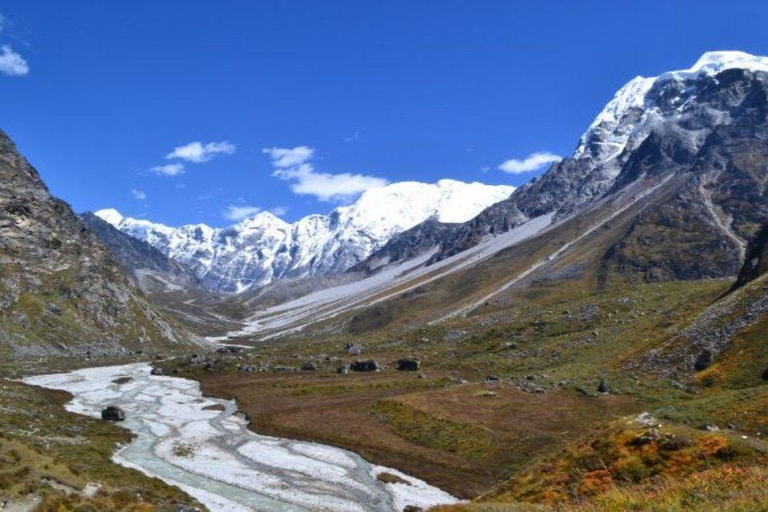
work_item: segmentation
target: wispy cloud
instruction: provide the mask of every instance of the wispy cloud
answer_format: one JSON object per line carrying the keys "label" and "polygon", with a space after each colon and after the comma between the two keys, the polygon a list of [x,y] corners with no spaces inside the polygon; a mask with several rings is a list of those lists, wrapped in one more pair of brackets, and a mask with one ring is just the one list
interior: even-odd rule
{"label": "wispy cloud", "polygon": [[273,166],[277,168],[288,168],[303,164],[310,160],[314,154],[314,149],[306,146],[299,146],[292,148],[268,148],[262,149],[262,152],[269,155],[272,160]]}
{"label": "wispy cloud", "polygon": [[156,166],[149,168],[151,172],[158,175],[172,177],[178,176],[185,173],[185,166],[180,163],[169,164]]}
{"label": "wispy cloud", "polygon": [[132,195],[136,200],[143,201],[147,199],[147,194],[143,191],[139,189],[132,189],[131,192]]}
{"label": "wispy cloud", "polygon": [[0,73],[10,76],[23,76],[29,74],[29,66],[26,60],[19,54],[14,51],[10,45],[4,45],[0,50]]}
{"label": "wispy cloud", "polygon": [[239,205],[230,205],[223,211],[223,216],[227,219],[231,221],[239,221],[256,214],[262,211],[262,208],[257,207],[253,206]]}
{"label": "wispy cloud", "polygon": [[287,214],[289,210],[289,207],[285,206],[279,206],[271,208],[268,211],[274,215],[280,217],[281,217]]}
{"label": "wispy cloud", "polygon": [[306,146],[300,146],[292,148],[268,148],[261,150],[271,157],[274,169],[272,174],[280,179],[293,182],[290,187],[294,193],[302,195],[311,195],[322,201],[346,201],[367,190],[387,185],[388,181],[384,179],[368,175],[345,173],[335,174],[316,172],[310,161],[314,153],[314,149]]}
{"label": "wispy cloud", "polygon": [[181,159],[193,163],[201,163],[209,161],[219,154],[232,154],[236,151],[236,146],[229,142],[224,141],[220,142],[201,143],[196,141],[176,148],[166,156],[166,159]]}
{"label": "wispy cloud", "polygon": [[498,169],[511,174],[521,174],[539,169],[546,165],[561,161],[563,157],[549,152],[535,152],[523,159],[511,159],[507,160],[497,167]]}

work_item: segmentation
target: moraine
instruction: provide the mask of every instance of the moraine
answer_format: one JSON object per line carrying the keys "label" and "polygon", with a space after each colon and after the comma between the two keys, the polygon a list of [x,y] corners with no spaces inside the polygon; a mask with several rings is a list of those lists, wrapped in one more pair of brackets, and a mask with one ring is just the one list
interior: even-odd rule
{"label": "moraine", "polygon": [[[65,406],[68,411],[98,418],[107,405],[117,405],[125,411],[127,419],[119,424],[135,434],[134,440],[114,453],[113,462],[133,468],[177,486],[214,511],[238,512],[249,511],[400,511],[408,505],[423,507],[458,502],[452,496],[419,480],[394,470],[373,465],[353,453],[335,447],[258,435],[248,430],[233,401],[203,397],[198,383],[187,379],[150,375],[151,368],[147,363],[84,369],[61,374],[44,375],[24,378],[25,383],[42,387],[67,391],[75,397]],[[408,483],[383,483],[375,477],[382,472],[393,473]]]}

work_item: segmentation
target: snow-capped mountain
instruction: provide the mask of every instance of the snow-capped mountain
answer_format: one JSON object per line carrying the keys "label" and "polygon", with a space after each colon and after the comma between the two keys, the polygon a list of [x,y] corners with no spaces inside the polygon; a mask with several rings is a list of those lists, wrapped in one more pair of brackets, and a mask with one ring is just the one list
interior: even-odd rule
{"label": "snow-capped mountain", "polygon": [[[677,177],[669,183],[680,188],[662,207],[647,211],[645,215],[659,217],[643,229],[654,233],[654,222],[662,226],[695,226],[687,241],[662,238],[653,242],[659,250],[683,251],[695,238],[712,258],[684,261],[673,253],[658,261],[634,261],[638,254],[621,253],[630,249],[616,248],[612,257],[621,254],[623,269],[681,278],[732,275],[739,267],[744,245],[768,217],[768,194],[760,177],[764,172],[762,161],[768,161],[765,142],[768,138],[768,58],[730,51],[707,52],[689,69],[668,72],[656,77],[637,77],[622,87],[597,116],[580,139],[573,155],[552,166],[547,172],[514,192],[508,199],[493,205],[468,222],[447,230],[438,230],[433,226],[417,227],[394,238],[381,250],[373,254],[365,268],[375,268],[379,261],[394,262],[434,248],[435,243],[422,243],[419,237],[439,233],[439,250],[431,259],[432,263],[468,249],[492,235],[503,233],[536,217],[549,214],[554,222],[581,213],[638,181]],[[633,228],[640,239],[631,243],[650,243],[651,237],[638,228]],[[720,255],[716,265],[704,269],[704,264],[715,260],[713,253]]]}
{"label": "snow-capped mountain", "polygon": [[328,215],[310,215],[290,224],[268,212],[262,212],[227,228],[213,228],[204,224],[188,225],[177,228],[124,216],[113,209],[99,210],[96,215],[120,230],[150,244],[171,258],[190,267],[206,286],[215,290],[237,292],[281,278],[331,274],[342,272],[363,260],[397,234],[432,218],[444,223],[459,223],[467,221],[491,205],[507,198],[515,189],[510,186],[496,186],[447,180],[442,180],[434,184],[402,182],[366,191],[353,205],[337,207]]}

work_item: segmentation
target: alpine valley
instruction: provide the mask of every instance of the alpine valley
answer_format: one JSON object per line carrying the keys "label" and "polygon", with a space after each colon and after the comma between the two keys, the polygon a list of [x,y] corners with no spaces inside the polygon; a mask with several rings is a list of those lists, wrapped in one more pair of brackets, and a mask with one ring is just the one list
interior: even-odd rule
{"label": "alpine valley", "polygon": [[265,210],[224,229],[200,224],[174,227],[124,216],[113,208],[76,216],[67,204],[51,196],[39,176],[4,133],[0,140],[0,369],[6,378],[0,386],[0,494],[11,510],[334,510],[439,511],[763,510],[768,507],[768,191],[768,58],[735,51],[706,52],[691,68],[631,80],[617,92],[577,141],[575,151],[520,188],[441,180],[436,183],[398,182],[365,191],[354,203],[289,223]]}

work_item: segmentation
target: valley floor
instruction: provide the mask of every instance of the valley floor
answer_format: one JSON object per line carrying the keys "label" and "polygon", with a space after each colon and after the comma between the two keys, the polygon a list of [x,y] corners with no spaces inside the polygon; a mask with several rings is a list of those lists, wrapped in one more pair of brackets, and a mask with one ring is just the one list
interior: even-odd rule
{"label": "valley floor", "polygon": [[[621,284],[595,289],[575,283],[536,283],[498,298],[469,317],[431,326],[355,335],[321,334],[257,344],[253,349],[224,354],[181,355],[161,363],[167,374],[200,380],[205,395],[236,400],[256,433],[337,446],[358,453],[372,463],[399,469],[471,502],[457,509],[488,511],[505,510],[759,510],[768,507],[765,485],[768,474],[768,445],[761,438],[768,434],[768,385],[760,378],[768,357],[756,342],[768,334],[768,325],[761,321],[735,338],[722,357],[687,383],[640,369],[631,361],[674,336],[731,287],[730,279],[656,284]],[[115,426],[63,412],[62,404],[70,397],[7,380],[2,382],[0,494],[17,500],[35,496],[45,501],[40,510],[103,510],[176,509],[193,501],[172,487],[108,462],[118,444],[126,442],[130,434]],[[44,369],[37,362],[4,370],[8,376],[63,370],[72,362],[51,360]],[[339,365],[365,359],[377,360],[383,367],[379,372],[336,373]],[[396,371],[394,362],[401,357],[420,360],[419,371]],[[362,355],[352,357],[344,348],[348,342],[362,345]],[[98,482],[101,490],[91,496],[85,489]]]}
{"label": "valley floor", "polygon": [[[741,375],[755,374],[744,382],[726,382],[718,377],[718,364],[701,374],[699,381],[687,384],[629,369],[626,362],[671,337],[732,286],[730,280],[608,286],[598,290],[560,283],[554,287],[543,282],[515,292],[517,298],[488,305],[475,315],[446,324],[357,336],[322,335],[263,343],[250,350],[193,361],[178,359],[166,365],[167,370],[200,380],[207,395],[236,399],[240,408],[251,416],[251,428],[261,433],[325,443],[355,451],[375,463],[395,467],[473,502],[457,508],[474,510],[537,510],[552,507],[565,510],[699,510],[707,508],[754,510],[757,505],[768,506],[768,498],[761,489],[768,471],[768,445],[762,441],[768,421],[760,412],[768,403],[768,388],[758,379],[763,357],[737,363],[751,366]],[[360,359],[373,359],[384,366],[381,372],[337,374],[338,366]],[[396,371],[394,362],[403,356],[421,360],[420,372]],[[736,479],[742,474],[744,485],[721,489],[715,485],[720,479]],[[360,343],[364,348],[362,356],[347,355],[345,343]],[[737,364],[726,357],[719,365]]]}

